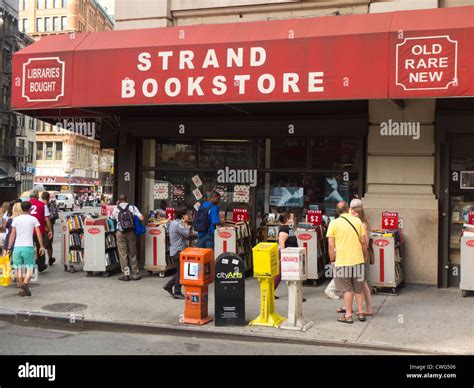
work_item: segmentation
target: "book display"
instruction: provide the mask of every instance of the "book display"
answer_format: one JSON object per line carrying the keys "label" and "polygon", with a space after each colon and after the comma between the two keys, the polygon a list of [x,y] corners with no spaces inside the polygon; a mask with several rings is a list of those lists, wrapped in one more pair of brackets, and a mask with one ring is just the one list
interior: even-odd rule
{"label": "book display", "polygon": [[251,231],[249,222],[240,222],[226,221],[222,226],[216,228],[214,236],[214,259],[217,259],[218,256],[223,253],[234,253],[241,257],[245,265],[245,271],[247,272],[252,270],[252,246]]}
{"label": "book display", "polygon": [[84,215],[72,215],[65,218],[61,223],[62,237],[61,241],[64,270],[69,272],[74,273],[83,269],[84,259]]}

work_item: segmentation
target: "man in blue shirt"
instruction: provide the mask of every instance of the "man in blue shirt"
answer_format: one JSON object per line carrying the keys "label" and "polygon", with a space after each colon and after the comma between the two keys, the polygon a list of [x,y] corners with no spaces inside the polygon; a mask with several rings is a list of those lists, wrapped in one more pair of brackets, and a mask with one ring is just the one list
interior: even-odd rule
{"label": "man in blue shirt", "polygon": [[198,236],[197,247],[202,248],[209,248],[214,249],[214,233],[216,226],[220,225],[219,209],[218,205],[222,196],[217,192],[213,192],[210,197],[208,201],[204,202],[201,206],[205,209],[209,209],[209,215],[208,213],[209,223],[209,228],[207,232],[198,232]]}

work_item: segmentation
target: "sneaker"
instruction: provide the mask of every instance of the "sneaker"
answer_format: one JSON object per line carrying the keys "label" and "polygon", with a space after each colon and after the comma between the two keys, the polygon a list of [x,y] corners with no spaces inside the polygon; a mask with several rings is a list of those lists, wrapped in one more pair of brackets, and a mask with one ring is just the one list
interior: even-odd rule
{"label": "sneaker", "polygon": [[48,267],[49,266],[45,264],[45,265],[40,267],[39,265],[38,267],[38,271],[41,273],[46,271]]}
{"label": "sneaker", "polygon": [[181,293],[175,293],[173,296],[174,299],[185,299],[185,296]]}
{"label": "sneaker", "polygon": [[333,300],[339,300],[340,298],[340,296],[336,295],[334,292],[332,293],[327,290],[324,291],[328,298],[332,299]]}
{"label": "sneaker", "polygon": [[122,274],[124,275],[122,275],[117,279],[123,281],[128,281],[130,280],[129,276]]}
{"label": "sneaker", "polygon": [[132,274],[131,279],[134,280],[140,280],[141,278],[140,274],[136,273],[137,274]]}
{"label": "sneaker", "polygon": [[29,286],[27,284],[23,284],[21,287],[24,292],[24,295],[27,297],[31,297],[31,294],[32,296],[30,289],[29,291]]}
{"label": "sneaker", "polygon": [[53,257],[50,257],[48,262],[51,267],[56,261],[57,260]]}
{"label": "sneaker", "polygon": [[172,288],[173,287],[170,287],[164,286],[163,289],[165,291],[174,298],[174,294]]}

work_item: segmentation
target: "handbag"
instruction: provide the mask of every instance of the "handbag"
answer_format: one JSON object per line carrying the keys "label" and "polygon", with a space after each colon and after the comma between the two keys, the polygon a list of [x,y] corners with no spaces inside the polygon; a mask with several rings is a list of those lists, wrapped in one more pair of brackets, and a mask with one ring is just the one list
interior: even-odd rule
{"label": "handbag", "polygon": [[146,233],[146,229],[145,227],[137,216],[133,216],[134,224],[134,231],[135,235],[140,236]]}
{"label": "handbag", "polygon": [[9,286],[12,282],[12,271],[10,261],[10,257],[7,253],[7,255],[0,257],[0,286],[6,287]]}

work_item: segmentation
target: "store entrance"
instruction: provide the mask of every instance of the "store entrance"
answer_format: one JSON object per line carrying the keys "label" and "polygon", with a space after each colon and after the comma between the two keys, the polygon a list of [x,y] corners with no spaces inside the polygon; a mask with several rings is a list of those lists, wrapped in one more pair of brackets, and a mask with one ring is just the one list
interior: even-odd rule
{"label": "store entrance", "polygon": [[463,227],[469,220],[469,212],[474,212],[474,135],[456,135],[452,134],[449,139],[449,164],[450,168],[449,197],[449,201],[450,211],[448,244],[449,248],[448,263],[449,268],[448,283],[448,287],[458,287],[460,278],[459,274],[462,269],[460,266],[460,239]]}

